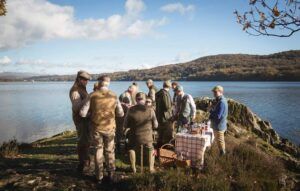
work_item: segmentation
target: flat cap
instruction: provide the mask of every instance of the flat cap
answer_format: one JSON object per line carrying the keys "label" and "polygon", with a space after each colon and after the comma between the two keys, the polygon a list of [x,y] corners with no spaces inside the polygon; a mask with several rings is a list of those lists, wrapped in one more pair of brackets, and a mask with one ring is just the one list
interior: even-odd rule
{"label": "flat cap", "polygon": [[216,86],[211,90],[214,91],[219,91],[223,92],[224,90],[224,88],[222,86],[218,85]]}
{"label": "flat cap", "polygon": [[79,77],[83,78],[87,80],[91,80],[91,76],[88,72],[81,70],[79,72],[78,70],[77,77]]}

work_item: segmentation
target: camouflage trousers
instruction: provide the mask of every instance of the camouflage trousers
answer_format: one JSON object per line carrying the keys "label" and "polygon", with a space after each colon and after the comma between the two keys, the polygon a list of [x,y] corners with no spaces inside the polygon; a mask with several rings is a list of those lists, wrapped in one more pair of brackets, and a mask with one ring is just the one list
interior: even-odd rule
{"label": "camouflage trousers", "polygon": [[115,147],[114,143],[115,133],[114,131],[109,132],[99,131],[95,131],[97,132],[93,132],[93,144],[95,147],[95,173],[97,180],[102,180],[104,175],[104,169],[103,164],[105,161],[106,166],[106,170],[111,174],[115,171]]}

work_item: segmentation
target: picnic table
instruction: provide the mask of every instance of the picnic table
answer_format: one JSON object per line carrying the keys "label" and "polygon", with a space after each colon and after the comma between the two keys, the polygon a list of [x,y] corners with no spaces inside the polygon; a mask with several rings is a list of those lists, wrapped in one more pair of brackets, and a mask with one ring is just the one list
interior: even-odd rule
{"label": "picnic table", "polygon": [[214,140],[214,135],[213,130],[209,125],[206,128],[205,134],[193,134],[186,132],[181,132],[176,134],[175,139],[175,151],[177,155],[177,157],[181,157],[185,160],[191,160],[191,166],[194,167],[199,168],[199,169],[203,168],[204,162],[204,156],[206,149],[206,148],[211,146]]}

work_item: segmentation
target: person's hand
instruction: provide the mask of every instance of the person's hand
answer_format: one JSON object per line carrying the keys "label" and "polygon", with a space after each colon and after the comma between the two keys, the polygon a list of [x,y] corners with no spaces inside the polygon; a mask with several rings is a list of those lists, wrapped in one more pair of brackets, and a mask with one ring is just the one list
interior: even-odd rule
{"label": "person's hand", "polygon": [[195,115],[193,116],[192,117],[192,121],[195,121],[196,117]]}

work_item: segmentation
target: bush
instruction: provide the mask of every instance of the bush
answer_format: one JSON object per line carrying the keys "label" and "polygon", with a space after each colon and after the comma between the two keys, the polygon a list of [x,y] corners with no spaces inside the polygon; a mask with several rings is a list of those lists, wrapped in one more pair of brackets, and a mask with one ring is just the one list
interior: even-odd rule
{"label": "bush", "polygon": [[215,177],[209,176],[205,178],[198,178],[194,176],[189,172],[185,171],[182,169],[174,169],[163,172],[152,174],[142,174],[133,176],[131,179],[125,180],[127,181],[122,183],[127,185],[121,188],[129,190],[152,191],[155,190],[172,191],[174,190],[183,191],[204,190],[202,191],[211,190],[229,190],[229,184],[219,180]]}
{"label": "bush", "polygon": [[255,146],[245,143],[237,145],[229,142],[227,146],[228,153],[224,156],[219,156],[219,152],[215,144],[206,154],[206,164],[204,171],[199,174],[193,174],[192,170],[176,169],[171,169],[161,172],[153,174],[137,174],[121,183],[123,189],[130,190],[134,190],[149,191],[156,190],[171,191],[176,190],[181,191],[204,190],[258,190],[279,190],[280,188],[278,181],[284,171],[281,163],[275,159],[256,149]]}
{"label": "bush", "polygon": [[218,177],[230,182],[231,190],[278,190],[279,186],[278,181],[284,170],[282,163],[260,151],[255,148],[257,147],[247,144],[240,144],[231,149],[228,149],[229,153],[223,157],[219,157],[218,153],[216,148],[212,148],[212,150],[208,152],[207,159],[206,157],[207,165],[205,170],[205,174],[214,177]]}
{"label": "bush", "polygon": [[0,157],[3,158],[16,156],[19,152],[18,144],[16,139],[12,139],[12,140],[7,141],[9,142],[4,142],[0,147]]}

